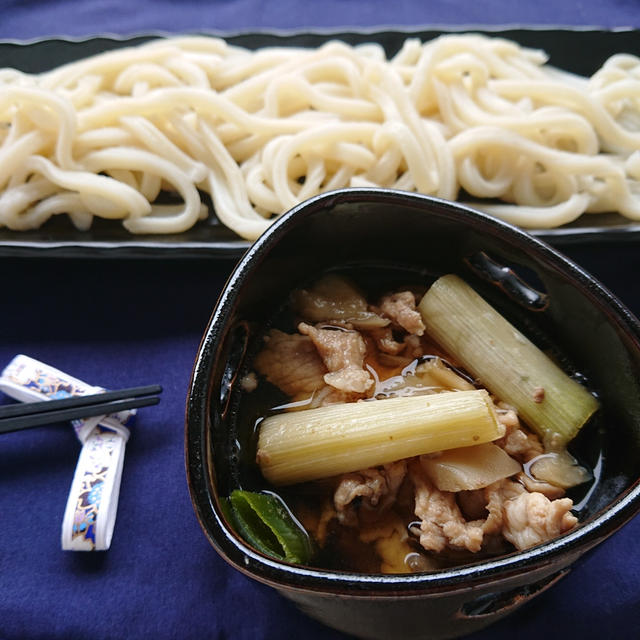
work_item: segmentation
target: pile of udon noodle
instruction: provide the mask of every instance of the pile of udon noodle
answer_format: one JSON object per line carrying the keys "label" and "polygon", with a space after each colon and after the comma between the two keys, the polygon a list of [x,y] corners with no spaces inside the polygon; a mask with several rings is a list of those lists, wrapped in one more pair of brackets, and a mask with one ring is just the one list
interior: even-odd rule
{"label": "pile of udon noodle", "polygon": [[376,43],[353,47],[336,40],[316,49],[268,48],[252,52],[211,37],[168,38],[78,61],[36,76],[8,69],[0,70],[0,225],[17,230],[37,228],[55,214],[67,213],[78,228],[88,229],[94,216],[119,220],[132,233],[173,233],[185,231],[209,213],[202,194],[209,194],[219,221],[246,239],[255,239],[275,217],[308,197],[330,189],[375,185],[456,199],[461,189],[474,198],[503,200],[504,204],[481,204],[482,209],[524,227],[546,228],[564,224],[587,212],[617,211],[630,218],[640,218],[640,59],[624,53],[614,56],[589,80],[546,66],[544,54],[502,39],[470,35],[447,35],[426,43],[409,38],[391,60]]}

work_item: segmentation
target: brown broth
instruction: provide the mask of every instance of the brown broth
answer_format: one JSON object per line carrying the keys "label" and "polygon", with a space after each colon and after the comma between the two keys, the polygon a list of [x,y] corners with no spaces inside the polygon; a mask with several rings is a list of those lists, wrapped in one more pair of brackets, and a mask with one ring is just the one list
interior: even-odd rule
{"label": "brown broth", "polygon": [[[276,488],[266,485],[255,462],[256,442],[260,421],[268,415],[282,411],[303,409],[311,403],[311,397],[292,402],[276,387],[261,379],[256,390],[243,394],[240,404],[240,421],[253,424],[252,432],[239,442],[239,484],[250,490],[267,490],[280,496],[318,544],[320,551],[311,564],[323,569],[369,573],[381,573],[381,562],[374,543],[361,541],[359,530],[341,525],[336,519],[320,525],[321,516],[330,506],[336,485],[335,478],[283,488]],[[408,551],[402,571],[430,571],[480,561],[489,557],[514,551],[514,547],[499,536],[487,536],[481,552],[473,553],[463,550],[450,550],[437,554],[429,553],[422,548],[415,533],[416,519],[413,502],[411,482],[407,475],[400,489],[398,500],[383,518],[398,518],[408,535]],[[375,379],[374,398],[382,398],[397,394],[426,392],[415,375],[416,367],[429,359],[440,358],[458,375],[468,382],[472,379],[452,358],[426,337],[421,340],[423,356],[404,361],[385,358],[373,347],[371,338],[367,337],[367,353],[365,365]],[[568,491],[567,495],[574,500],[576,513],[584,508],[598,483],[603,462],[603,454],[598,440],[594,447],[593,440],[586,449],[586,455],[573,451],[581,464],[593,466],[593,478],[590,482]],[[272,325],[288,333],[294,333],[296,325],[295,315],[289,305],[285,305]],[[362,285],[368,300],[377,299],[378,295],[391,289],[389,280],[373,285],[368,277]],[[601,431],[598,426],[586,426],[579,439],[584,442],[587,430],[592,435]],[[464,513],[465,507],[462,497],[457,503]],[[465,513],[469,519],[479,514]],[[424,290],[424,286],[417,286],[416,290]],[[318,540],[318,529],[323,532]]]}

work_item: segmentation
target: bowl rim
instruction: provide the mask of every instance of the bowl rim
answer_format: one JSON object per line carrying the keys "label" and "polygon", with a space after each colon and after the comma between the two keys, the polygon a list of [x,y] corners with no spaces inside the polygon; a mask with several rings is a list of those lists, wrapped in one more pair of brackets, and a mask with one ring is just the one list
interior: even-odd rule
{"label": "bowl rim", "polygon": [[548,542],[530,549],[435,572],[408,574],[366,574],[328,570],[283,562],[256,551],[234,532],[227,523],[220,508],[216,491],[209,481],[204,443],[208,442],[206,431],[209,425],[209,376],[212,366],[212,355],[228,321],[241,282],[257,269],[270,250],[290,228],[304,223],[305,219],[335,205],[352,202],[367,203],[385,202],[413,206],[429,205],[438,208],[440,217],[459,217],[461,222],[474,222],[524,249],[534,251],[549,264],[562,268],[566,280],[578,285],[626,335],[640,352],[640,323],[624,304],[602,284],[571,260],[549,245],[513,225],[460,203],[415,193],[382,188],[348,188],[326,192],[304,201],[280,216],[251,246],[233,269],[216,303],[200,343],[190,379],[185,416],[185,466],[191,501],[199,523],[209,541],[224,560],[246,575],[277,588],[301,589],[327,593],[347,593],[365,597],[376,596],[420,595],[466,588],[493,580],[499,580],[549,567],[559,569],[563,558],[569,563],[614,533],[640,511],[640,477],[601,512],[575,529]]}

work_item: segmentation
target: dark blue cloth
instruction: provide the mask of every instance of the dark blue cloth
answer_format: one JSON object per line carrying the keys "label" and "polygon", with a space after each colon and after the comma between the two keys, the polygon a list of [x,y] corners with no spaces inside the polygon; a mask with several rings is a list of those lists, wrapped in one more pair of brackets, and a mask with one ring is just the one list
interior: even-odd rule
{"label": "dark blue cloth", "polygon": [[372,27],[383,25],[400,25],[416,27],[427,25],[477,25],[481,24],[562,25],[584,25],[610,27],[638,25],[640,18],[637,0],[610,0],[606,2],[583,0],[572,2],[510,2],[506,0],[345,0],[274,0],[267,2],[256,0],[164,0],[132,2],[121,0],[5,0],[1,3],[0,38],[26,38],[57,35],[82,35],[108,32],[126,34],[162,30],[173,32],[209,29],[230,31],[271,28],[280,29],[320,28],[349,26]]}
{"label": "dark blue cloth", "polygon": [[[201,639],[271,640],[284,637],[326,640],[345,637],[307,618],[273,590],[248,579],[226,565],[213,551],[199,528],[189,500],[183,454],[184,408],[191,368],[201,333],[233,263],[214,260],[79,260],[0,257],[3,290],[0,318],[0,368],[18,353],[26,353],[93,384],[114,388],[157,382],[165,387],[160,406],[142,410],[127,447],[117,523],[110,551],[101,554],[64,553],[60,549],[60,523],[80,446],[68,424],[0,436],[0,639]],[[141,32],[359,26],[469,24],[552,24],[612,26],[640,26],[637,0],[520,3],[504,1],[332,0],[301,2],[286,0],[137,1],[105,0],[99,1],[0,1],[0,39]],[[640,517],[576,565],[569,576],[521,610],[474,638],[640,638]],[[636,246],[599,246],[568,248],[569,255],[605,282],[635,313],[640,313],[640,291],[637,287],[640,251]]]}

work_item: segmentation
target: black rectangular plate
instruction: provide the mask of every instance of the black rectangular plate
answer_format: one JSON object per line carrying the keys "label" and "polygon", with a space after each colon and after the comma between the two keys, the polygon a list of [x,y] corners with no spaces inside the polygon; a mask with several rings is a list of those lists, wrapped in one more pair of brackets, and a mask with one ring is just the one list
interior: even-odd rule
{"label": "black rectangular plate", "polygon": [[[243,254],[249,244],[219,223],[213,215],[182,234],[166,235],[131,235],[118,222],[95,219],[91,229],[84,232],[76,230],[65,216],[56,216],[38,230],[16,232],[0,227],[0,256],[81,257],[194,257],[235,258]],[[583,75],[592,75],[612,54],[624,52],[640,56],[640,30],[630,29],[611,30],[564,28],[560,29],[468,27],[413,31],[396,30],[372,31],[281,33],[263,32],[232,34],[219,34],[232,44],[253,49],[268,46],[317,46],[331,39],[339,39],[354,44],[375,41],[384,47],[388,55],[393,55],[408,36],[428,40],[446,33],[470,31],[512,39],[526,46],[545,50],[550,55],[550,64]],[[109,36],[82,39],[51,39],[25,42],[0,42],[0,64],[29,72],[41,72],[65,63],[108,50],[139,44],[152,38],[170,34],[152,34],[129,38]],[[570,224],[554,230],[532,230],[532,234],[555,245],[601,242],[634,242],[640,240],[640,225],[615,214],[589,214]]]}

